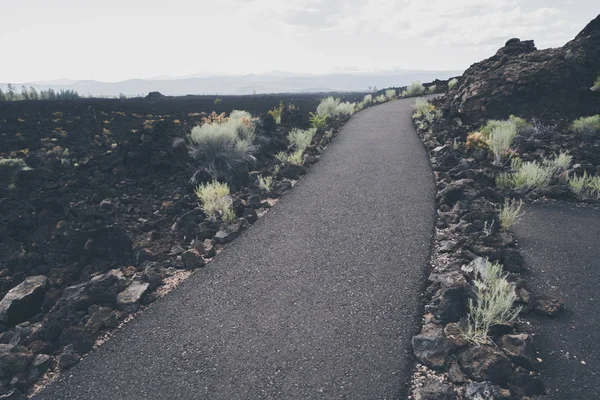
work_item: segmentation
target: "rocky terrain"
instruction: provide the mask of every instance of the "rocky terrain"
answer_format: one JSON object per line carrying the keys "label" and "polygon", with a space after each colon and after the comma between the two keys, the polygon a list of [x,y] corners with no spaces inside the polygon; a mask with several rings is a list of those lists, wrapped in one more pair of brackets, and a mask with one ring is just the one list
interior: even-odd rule
{"label": "rocky terrain", "polygon": [[572,40],[560,48],[537,50],[532,40],[510,39],[494,56],[474,64],[463,74],[455,88],[442,99],[440,105],[446,111],[448,116],[461,118],[464,123],[482,123],[486,119],[506,118],[512,114],[524,117],[533,117],[551,119],[559,117],[567,117],[573,119],[580,116],[598,114],[600,109],[597,92],[590,90],[599,73],[600,55],[600,18],[596,17]]}
{"label": "rocky terrain", "polygon": [[[597,176],[600,172],[600,128],[588,135],[583,135],[574,124],[575,119],[600,113],[600,93],[591,89],[600,71],[600,16],[592,21],[577,37],[561,48],[536,51],[533,41],[510,40],[495,55],[470,67],[447,94],[432,101],[433,105],[425,112],[416,111],[415,118],[418,133],[429,151],[437,182],[438,221],[422,331],[413,338],[413,349],[419,363],[413,382],[413,398],[418,399],[517,399],[541,398],[545,395],[544,378],[536,373],[536,366],[543,361],[537,355],[528,315],[534,313],[546,318],[558,318],[564,306],[560,300],[529,286],[522,274],[527,268],[516,237],[503,222],[502,209],[521,200],[533,202],[551,198],[580,202],[597,203],[600,198],[600,190],[584,192],[576,184],[577,178]],[[490,270],[485,260],[500,263],[510,291],[514,292],[514,306],[519,314],[517,318],[492,325],[482,341],[475,341],[465,334],[473,322],[474,305],[482,302],[491,286],[482,284],[480,272]],[[501,157],[495,154],[491,137],[495,124],[510,126],[516,134]],[[543,173],[543,183],[506,184],[504,178],[525,175],[522,164]]]}

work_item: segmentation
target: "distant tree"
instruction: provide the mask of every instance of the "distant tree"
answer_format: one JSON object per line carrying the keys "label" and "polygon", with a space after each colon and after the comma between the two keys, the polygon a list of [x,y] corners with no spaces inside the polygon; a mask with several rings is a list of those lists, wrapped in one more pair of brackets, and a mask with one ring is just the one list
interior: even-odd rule
{"label": "distant tree", "polygon": [[29,91],[29,98],[32,100],[39,100],[39,95],[36,89],[32,86],[30,86]]}
{"label": "distant tree", "polygon": [[374,86],[368,86],[368,90],[371,91],[372,91],[373,87]]}
{"label": "distant tree", "polygon": [[56,99],[56,95],[55,91],[51,88],[50,88],[48,89],[47,90],[47,99],[51,100],[55,100]]}
{"label": "distant tree", "polygon": [[28,100],[30,99],[29,94],[29,92],[26,86],[23,85],[21,88],[21,99],[24,100]]}
{"label": "distant tree", "polygon": [[118,97],[123,100],[123,99],[127,99],[127,96],[125,94],[121,93],[120,93]]}
{"label": "distant tree", "polygon": [[373,91],[376,92],[377,92],[377,87],[375,86],[373,86]]}
{"label": "distant tree", "polygon": [[1,88],[0,91],[0,101],[6,101],[6,97],[3,91],[2,90]]}
{"label": "distant tree", "polygon": [[14,87],[13,85],[9,83],[7,86],[7,91],[6,96],[8,101],[15,101],[17,98]]}
{"label": "distant tree", "polygon": [[79,99],[80,97],[78,93],[74,90],[60,90],[56,95],[56,99],[59,100],[70,100]]}

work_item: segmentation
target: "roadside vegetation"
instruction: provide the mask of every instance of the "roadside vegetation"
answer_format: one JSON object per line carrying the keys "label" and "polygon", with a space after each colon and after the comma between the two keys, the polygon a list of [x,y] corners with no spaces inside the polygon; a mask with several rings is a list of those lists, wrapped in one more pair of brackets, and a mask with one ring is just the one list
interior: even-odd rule
{"label": "roadside vegetation", "polygon": [[467,328],[462,333],[463,337],[467,340],[480,345],[490,343],[492,339],[488,336],[493,325],[506,325],[515,320],[522,308],[513,306],[517,299],[514,284],[508,282],[502,265],[498,263],[493,263],[488,260],[478,259],[472,265],[474,277],[475,299],[469,299]]}

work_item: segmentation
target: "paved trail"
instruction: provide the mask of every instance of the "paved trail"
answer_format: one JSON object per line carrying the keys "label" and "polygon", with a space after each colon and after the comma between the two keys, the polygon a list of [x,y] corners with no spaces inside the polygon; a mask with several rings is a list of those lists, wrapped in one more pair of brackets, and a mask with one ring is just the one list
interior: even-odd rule
{"label": "paved trail", "polygon": [[555,320],[539,317],[532,317],[533,331],[536,335],[535,339],[543,362],[538,366],[550,399],[600,399],[600,347],[597,342],[600,329],[600,296],[598,291],[600,286],[600,210],[592,207],[557,202],[527,207],[523,221],[514,227],[532,276],[526,278],[531,288],[537,293],[547,293],[562,299],[565,303],[565,313]]}
{"label": "paved trail", "polygon": [[268,214],[219,254],[215,260],[122,329],[116,336],[49,386],[37,399],[135,400],[140,399],[405,399],[413,361],[410,340],[420,326],[420,306],[434,224],[434,182],[426,153],[413,129],[410,116],[414,99],[396,101],[362,111],[350,120],[321,159],[298,185],[277,204]]}

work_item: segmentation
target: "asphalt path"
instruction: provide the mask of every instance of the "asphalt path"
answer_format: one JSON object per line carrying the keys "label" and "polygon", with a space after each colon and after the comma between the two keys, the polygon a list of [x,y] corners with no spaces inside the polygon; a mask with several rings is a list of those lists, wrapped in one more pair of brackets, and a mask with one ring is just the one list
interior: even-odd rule
{"label": "asphalt path", "polygon": [[522,221],[514,227],[526,259],[530,275],[525,278],[535,294],[545,294],[560,298],[565,304],[564,313],[555,319],[533,316],[532,321],[538,355],[543,361],[538,365],[549,399],[600,399],[600,346],[598,340],[600,329],[600,295],[598,291],[600,286],[600,210],[594,207],[557,202],[540,205],[528,206]]}
{"label": "asphalt path", "polygon": [[406,399],[413,361],[410,338],[419,331],[423,292],[434,226],[434,180],[425,150],[415,132],[410,117],[414,98],[384,104],[359,112],[345,125],[319,162],[272,210],[221,252],[216,259],[120,330],[114,337],[52,383],[36,399],[136,400],[143,399]]}

